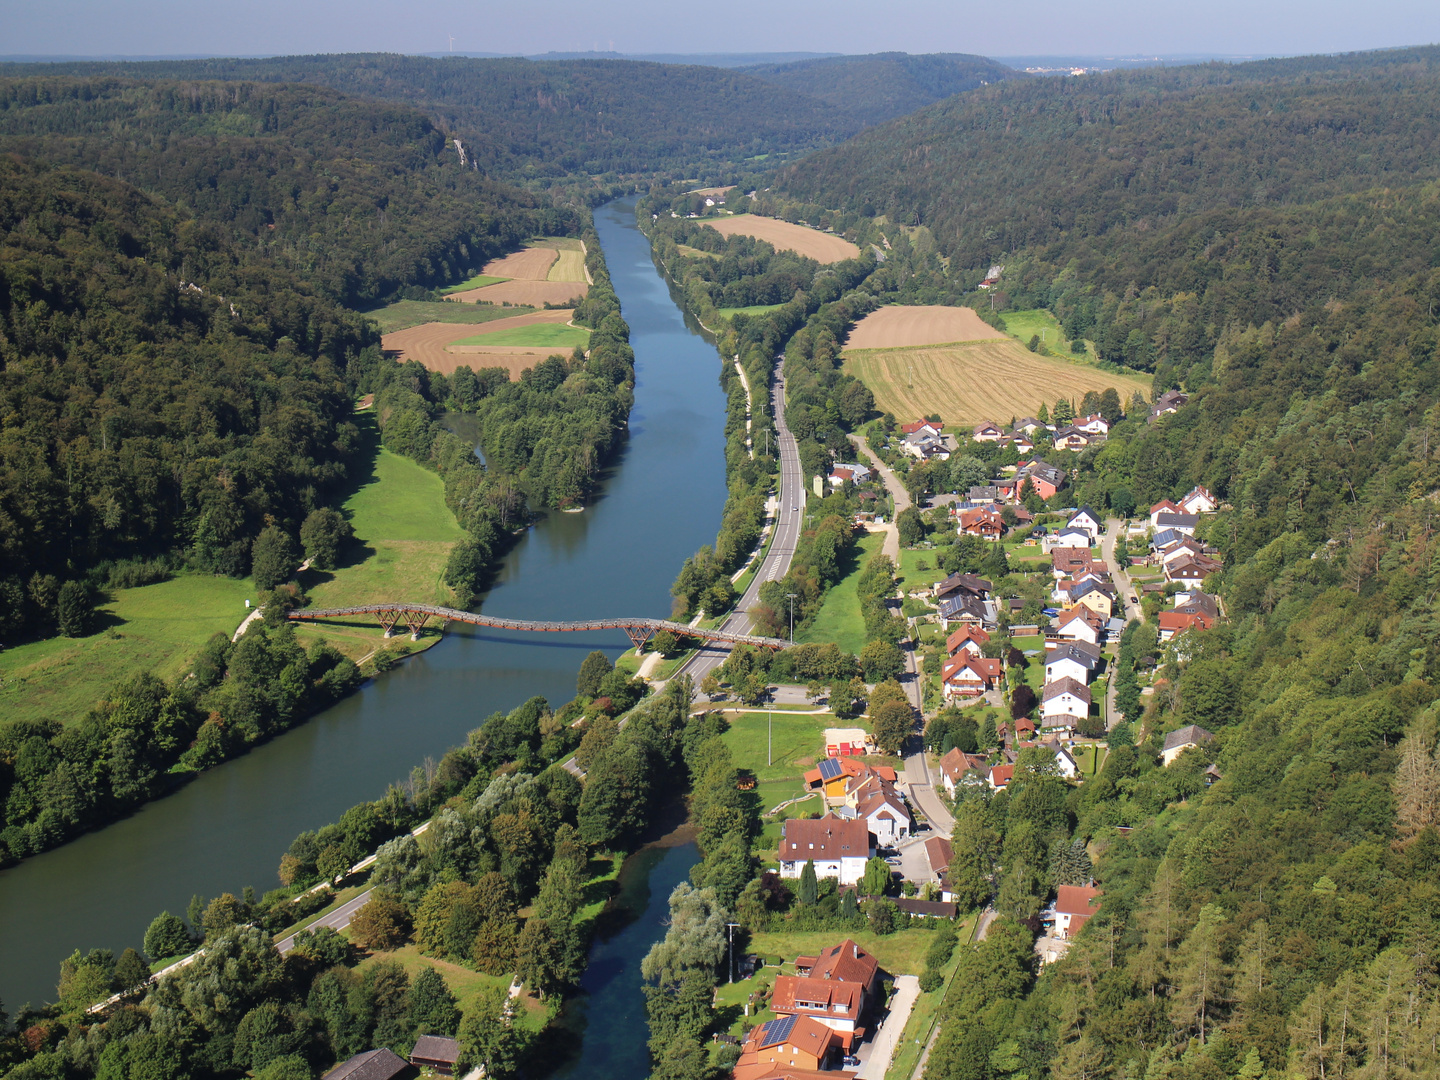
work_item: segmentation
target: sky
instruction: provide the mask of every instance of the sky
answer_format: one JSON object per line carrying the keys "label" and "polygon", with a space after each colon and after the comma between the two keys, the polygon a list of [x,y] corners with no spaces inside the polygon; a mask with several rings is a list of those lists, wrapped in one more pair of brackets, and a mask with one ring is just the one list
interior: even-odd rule
{"label": "sky", "polygon": [[612,50],[625,53],[806,51],[856,53],[883,51],[976,53],[989,56],[1181,54],[1290,55],[1440,43],[1440,4],[1433,0],[1373,0],[1360,8],[1347,0],[986,0],[736,0],[712,5],[678,3],[674,0],[475,0],[427,5],[405,0],[0,0],[0,55],[258,55],[355,51],[540,53],[550,51]]}

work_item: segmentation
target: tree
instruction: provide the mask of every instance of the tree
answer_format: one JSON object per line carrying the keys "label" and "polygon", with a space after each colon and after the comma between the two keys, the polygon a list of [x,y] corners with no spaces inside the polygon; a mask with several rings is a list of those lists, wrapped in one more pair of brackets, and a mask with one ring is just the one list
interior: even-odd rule
{"label": "tree", "polygon": [[877,683],[889,679],[897,679],[904,671],[904,656],[898,646],[884,640],[875,640],[866,644],[860,653],[859,660],[866,682]]}
{"label": "tree", "polygon": [[1075,418],[1074,406],[1067,398],[1059,398],[1056,402],[1051,415],[1056,427],[1064,426]]}
{"label": "tree", "polygon": [[84,636],[88,631],[93,618],[95,602],[92,592],[84,582],[77,580],[68,580],[60,587],[56,605],[56,616],[60,632],[63,636],[75,638]]}
{"label": "tree", "polygon": [[192,939],[186,924],[180,917],[173,915],[167,911],[160,914],[151,923],[144,936],[143,947],[146,954],[157,961],[187,954],[192,948]]}
{"label": "tree", "polygon": [[491,1080],[509,1080],[518,1075],[522,1044],[520,1031],[514,1026],[508,1003],[499,988],[487,988],[477,996],[460,1025],[458,1037],[461,1058],[464,1069],[483,1068],[485,1076]]}
{"label": "tree", "polygon": [[725,953],[727,941],[726,925],[730,916],[711,889],[696,889],[687,882],[680,882],[669,896],[670,925],[665,937],[653,946],[642,961],[641,969],[644,979],[663,985],[679,983],[687,971],[696,970],[708,973],[717,966]]}
{"label": "tree", "polygon": [[898,755],[914,729],[914,713],[912,707],[906,702],[889,701],[870,711],[872,734],[878,748],[885,754]]}
{"label": "tree", "polygon": [[319,508],[310,513],[301,526],[300,539],[305,554],[313,568],[324,570],[334,569],[338,564],[339,552],[354,539],[353,529],[348,521],[337,511],[331,508]]}
{"label": "tree", "polygon": [[72,1012],[80,1010],[109,996],[114,982],[115,959],[112,951],[107,949],[93,949],[83,957],[78,949],[61,963],[57,991],[59,1003],[65,1011]]}
{"label": "tree", "polygon": [[876,856],[867,860],[860,886],[862,893],[868,897],[880,897],[886,895],[891,885],[892,877],[890,868],[883,858]]}
{"label": "tree", "polygon": [[391,950],[404,943],[410,932],[410,919],[408,909],[386,889],[377,888],[372,892],[370,900],[353,914],[349,927],[351,940],[361,948],[372,950]]}
{"label": "tree", "polygon": [[415,1035],[430,1034],[454,1036],[460,1021],[456,1000],[438,971],[433,967],[427,965],[419,971],[410,985],[408,993],[408,1012]]}
{"label": "tree", "polygon": [[276,525],[270,525],[261,531],[252,545],[252,573],[256,588],[261,591],[268,591],[291,580],[299,565],[291,536]]}
{"label": "tree", "polygon": [[254,1080],[313,1080],[314,1071],[300,1055],[287,1055],[275,1058],[254,1073]]}
{"label": "tree", "polygon": [[650,645],[652,650],[662,656],[670,656],[678,650],[678,639],[673,632],[666,630],[661,630],[651,638]]}
{"label": "tree", "polygon": [[798,894],[798,899],[801,904],[807,906],[815,904],[818,898],[818,882],[813,860],[807,860],[802,870],[799,881]]}
{"label": "tree", "polygon": [[961,910],[983,907],[991,895],[991,878],[1000,838],[990,824],[988,808],[979,800],[968,800],[958,808],[952,833],[952,857],[947,876]]}
{"label": "tree", "polygon": [[204,928],[207,939],[232,928],[247,920],[249,916],[248,907],[231,893],[225,893],[210,902],[201,917],[201,922]]}
{"label": "tree", "polygon": [[883,936],[893,933],[898,927],[899,915],[898,906],[890,899],[872,899],[866,905],[866,912],[871,931],[879,935]]}
{"label": "tree", "polygon": [[149,981],[150,975],[150,968],[143,958],[132,948],[125,948],[116,964],[114,984],[118,992],[127,992]]}
{"label": "tree", "polygon": [[593,698],[598,694],[601,681],[614,670],[613,664],[604,653],[597,650],[589,653],[581,665],[577,679],[577,693],[582,697]]}
{"label": "tree", "polygon": [[1220,927],[1227,920],[1224,910],[1214,903],[1204,905],[1196,924],[1179,948],[1172,969],[1173,994],[1170,1009],[1171,1018],[1179,1029],[1196,1031],[1202,1044],[1206,1039],[1212,1014],[1226,1000],[1229,976],[1229,970],[1222,960]]}
{"label": "tree", "polygon": [[896,520],[901,544],[906,547],[911,547],[925,538],[927,530],[922,516],[918,510],[911,506],[900,512]]}

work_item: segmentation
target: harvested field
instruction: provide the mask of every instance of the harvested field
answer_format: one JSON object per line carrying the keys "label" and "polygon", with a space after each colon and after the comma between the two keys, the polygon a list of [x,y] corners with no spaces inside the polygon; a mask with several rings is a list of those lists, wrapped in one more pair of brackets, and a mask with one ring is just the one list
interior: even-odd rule
{"label": "harvested field", "polygon": [[973,309],[966,307],[932,306],[903,306],[893,305],[879,308],[861,320],[851,332],[846,343],[846,349],[881,349],[922,346],[986,340],[1005,340],[1007,335],[985,323]]}
{"label": "harvested field", "polygon": [[482,274],[488,277],[507,279],[545,280],[558,254],[554,248],[532,247],[521,250],[491,261],[483,267]]}
{"label": "harvested field", "polygon": [[587,281],[584,262],[585,256],[583,250],[578,249],[572,250],[559,250],[557,259],[548,271],[548,280],[552,282],[566,282],[583,283]]}
{"label": "harvested field", "polygon": [[475,346],[486,348],[503,346],[560,350],[569,350],[577,346],[585,349],[589,341],[589,331],[583,328],[554,323],[533,322],[526,325],[490,331],[452,343],[450,347]]}
{"label": "harvested field", "polygon": [[701,188],[693,189],[685,194],[690,194],[713,198],[723,194],[734,189],[736,185],[729,185],[731,186]]}
{"label": "harvested field", "polygon": [[520,307],[494,307],[471,304],[463,305],[442,301],[410,301],[406,300],[363,313],[377,323],[382,335],[426,323],[441,322],[477,324],[494,320],[513,318],[529,313],[531,309]]}
{"label": "harvested field", "polygon": [[561,282],[541,280],[520,280],[519,279],[451,295],[446,299],[452,302],[469,303],[487,302],[497,304],[507,303],[538,307],[547,304],[565,304],[583,299],[588,289],[586,282]]}
{"label": "harvested field", "polygon": [[1005,339],[939,347],[845,350],[842,369],[862,380],[875,396],[877,407],[901,419],[936,413],[948,424],[963,426],[989,420],[1003,423],[1013,416],[1035,413],[1042,401],[1051,404],[1061,396],[1077,401],[1088,391],[1115,387],[1125,402],[1138,390],[1150,393],[1150,379],[1112,374],[1089,364],[1036,355],[1009,338]]}
{"label": "harvested field", "polygon": [[506,367],[513,377],[556,352],[569,353],[569,348],[550,348],[542,345],[530,346],[453,345],[459,341],[529,327],[567,323],[574,314],[570,309],[559,309],[536,312],[486,323],[429,323],[382,336],[382,349],[400,362],[416,360],[432,371],[448,374],[463,364],[477,370],[483,367]]}
{"label": "harvested field", "polygon": [[703,222],[725,235],[745,235],[764,240],[778,249],[790,250],[824,264],[837,262],[857,257],[860,249],[841,237],[777,219],[743,214]]}

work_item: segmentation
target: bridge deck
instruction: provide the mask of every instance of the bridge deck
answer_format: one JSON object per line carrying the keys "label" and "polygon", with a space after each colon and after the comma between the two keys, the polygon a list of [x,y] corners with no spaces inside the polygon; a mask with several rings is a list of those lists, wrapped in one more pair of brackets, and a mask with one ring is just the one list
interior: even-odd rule
{"label": "bridge deck", "polygon": [[623,629],[638,643],[663,630],[708,641],[735,644],[746,644],[771,649],[789,648],[792,643],[782,639],[695,627],[683,623],[651,618],[618,618],[571,621],[542,621],[507,619],[433,605],[388,603],[342,608],[292,610],[287,617],[292,621],[313,621],[362,615],[377,615],[388,632],[397,622],[404,622],[414,630],[432,618],[500,629],[534,632],[578,632],[613,629]]}

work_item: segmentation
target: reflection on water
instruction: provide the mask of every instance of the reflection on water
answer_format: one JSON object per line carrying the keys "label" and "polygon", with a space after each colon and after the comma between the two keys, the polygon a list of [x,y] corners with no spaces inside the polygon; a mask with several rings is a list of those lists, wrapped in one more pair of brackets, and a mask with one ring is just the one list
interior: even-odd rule
{"label": "reflection on water", "polygon": [[[539,694],[558,704],[572,698],[580,659],[593,648],[617,657],[628,644],[620,631],[535,638],[457,626],[444,640],[305,724],[106,828],[0,873],[0,997],[9,1009],[54,998],[59,960],[75,949],[139,947],[148,922],[163,909],[182,912],[192,895],[274,887],[278,860],[296,834],[334,820],[358,800],[377,797],[427,757],[439,757],[488,716]],[[633,207],[613,204],[596,212],[597,227],[637,355],[636,428],[600,498],[582,514],[549,514],[509,553],[483,605],[493,615],[543,620],[586,619],[617,615],[666,616],[670,609],[669,587],[685,558],[715,538],[724,502],[724,398],[717,385],[717,355],[700,335],[688,332],[651,260],[648,243],[634,226]]]}

